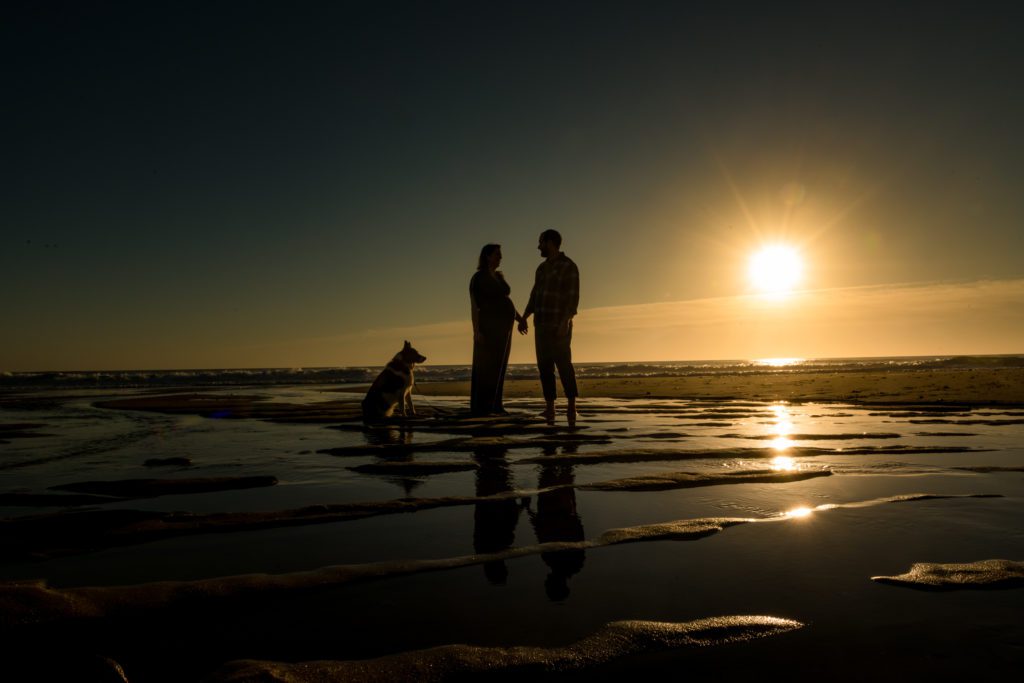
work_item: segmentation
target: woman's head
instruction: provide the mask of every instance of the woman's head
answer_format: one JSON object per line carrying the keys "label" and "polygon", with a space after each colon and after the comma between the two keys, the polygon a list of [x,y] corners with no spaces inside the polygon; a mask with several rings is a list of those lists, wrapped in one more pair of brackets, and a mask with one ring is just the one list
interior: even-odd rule
{"label": "woman's head", "polygon": [[501,245],[497,244],[487,244],[481,249],[477,270],[496,269],[500,263],[501,259]]}

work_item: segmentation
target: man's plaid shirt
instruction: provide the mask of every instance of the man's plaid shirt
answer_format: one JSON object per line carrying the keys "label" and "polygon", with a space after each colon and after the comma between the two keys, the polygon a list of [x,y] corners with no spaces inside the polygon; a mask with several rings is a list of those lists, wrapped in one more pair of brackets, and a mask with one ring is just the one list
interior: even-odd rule
{"label": "man's plaid shirt", "polygon": [[535,314],[535,326],[540,327],[556,327],[564,321],[576,315],[579,298],[579,275],[577,265],[563,253],[551,261],[546,260],[539,265],[536,271],[535,282],[524,315]]}

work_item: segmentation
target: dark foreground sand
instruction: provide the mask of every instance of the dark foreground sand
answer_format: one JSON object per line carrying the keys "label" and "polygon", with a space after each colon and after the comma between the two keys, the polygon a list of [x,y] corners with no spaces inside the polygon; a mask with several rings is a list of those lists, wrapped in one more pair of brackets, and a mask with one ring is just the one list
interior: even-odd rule
{"label": "dark foreground sand", "polygon": [[[1024,404],[1024,368],[976,368],[845,372],[773,372],[729,375],[715,374],[680,377],[618,378],[580,378],[579,384],[582,397],[731,399],[810,401],[836,401],[860,403],[949,403],[979,405]],[[428,396],[460,396],[469,394],[469,382],[425,382],[416,384],[416,392]],[[508,380],[505,385],[505,398],[540,398],[539,382],[531,380]]]}
{"label": "dark foreground sand", "polygon": [[[296,402],[292,388],[106,396],[92,404],[111,420],[122,410],[187,417],[150,423],[169,426],[102,458],[72,481],[77,463],[97,454],[62,443],[0,462],[0,469],[68,472],[53,486],[27,482],[0,492],[0,502],[20,510],[0,523],[6,543],[0,553],[16,580],[0,582],[0,635],[14,655],[0,669],[11,680],[211,681],[606,680],[627,677],[741,681],[775,670],[789,681],[997,679],[1019,671],[1024,570],[1020,548],[1020,437],[1024,413],[1024,368],[822,372],[776,372],[682,377],[582,379],[585,421],[577,429],[537,419],[539,385],[531,379],[508,382],[511,416],[473,419],[465,401],[422,400],[418,416],[365,427],[358,407],[362,387],[318,387]],[[169,566],[196,561],[204,570],[181,576],[162,569],[146,581],[78,580],[76,566],[144,562],[153,551]],[[19,416],[0,426],[0,435],[14,444],[37,442],[61,427],[60,420],[28,422]],[[774,426],[791,421],[790,469],[775,469]],[[468,382],[417,384],[417,395],[466,397]],[[306,487],[308,497],[261,498],[255,509],[239,503]],[[853,404],[838,410],[813,404],[831,401]],[[24,411],[35,397],[12,397]]]}

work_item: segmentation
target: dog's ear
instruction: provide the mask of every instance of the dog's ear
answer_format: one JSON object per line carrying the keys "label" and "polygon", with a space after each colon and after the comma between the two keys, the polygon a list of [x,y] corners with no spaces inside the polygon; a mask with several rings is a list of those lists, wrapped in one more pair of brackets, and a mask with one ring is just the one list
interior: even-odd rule
{"label": "dog's ear", "polygon": [[407,349],[411,347],[411,345],[409,341],[405,339],[403,349]]}

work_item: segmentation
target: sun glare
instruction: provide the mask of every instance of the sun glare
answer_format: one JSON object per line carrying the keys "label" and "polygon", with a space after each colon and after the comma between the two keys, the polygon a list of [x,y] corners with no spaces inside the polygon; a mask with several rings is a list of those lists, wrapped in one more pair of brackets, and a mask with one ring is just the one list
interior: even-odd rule
{"label": "sun glare", "polygon": [[763,248],[751,256],[748,273],[752,285],[759,292],[770,295],[784,295],[792,290],[801,280],[803,268],[801,256],[796,249],[783,245],[772,245]]}
{"label": "sun glare", "polygon": [[796,365],[802,363],[806,359],[793,357],[795,358],[770,358],[754,359],[755,364],[771,367],[786,367]]}
{"label": "sun glare", "polygon": [[791,421],[788,409],[786,405],[780,403],[770,406],[770,410],[774,413],[775,419],[775,423],[770,426],[770,434],[773,438],[769,441],[771,447],[778,451],[784,451],[792,447],[793,442],[789,437],[793,430],[793,425]]}
{"label": "sun glare", "polygon": [[794,459],[790,457],[780,455],[771,459],[771,469],[775,471],[784,472],[789,472],[798,470],[797,465]]}

